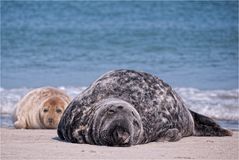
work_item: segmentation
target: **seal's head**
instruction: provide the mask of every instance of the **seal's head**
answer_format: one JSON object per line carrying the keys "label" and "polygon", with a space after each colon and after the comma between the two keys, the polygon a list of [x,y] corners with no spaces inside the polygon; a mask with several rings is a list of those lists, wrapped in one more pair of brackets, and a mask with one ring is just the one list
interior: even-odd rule
{"label": "seal's head", "polygon": [[96,144],[112,146],[128,146],[140,143],[141,139],[142,139],[143,129],[142,122],[139,114],[133,106],[127,102],[119,99],[115,99],[111,98],[112,99],[108,99],[104,100],[97,104],[96,109],[97,107],[94,117],[92,133],[93,138]]}
{"label": "seal's head", "polygon": [[51,97],[45,101],[43,103],[41,108],[40,109],[39,114],[39,118],[41,123],[44,128],[51,129],[57,128],[59,122],[63,112],[64,112],[65,108],[66,108],[67,104],[62,98],[56,96],[52,96],[54,97]]}

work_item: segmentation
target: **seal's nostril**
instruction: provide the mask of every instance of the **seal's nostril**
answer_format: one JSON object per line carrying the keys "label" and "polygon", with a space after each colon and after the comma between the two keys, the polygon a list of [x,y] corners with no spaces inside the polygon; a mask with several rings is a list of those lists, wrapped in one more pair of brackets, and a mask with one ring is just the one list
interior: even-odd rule
{"label": "seal's nostril", "polygon": [[51,119],[50,117],[48,120],[49,123],[52,123],[53,121],[52,117]]}

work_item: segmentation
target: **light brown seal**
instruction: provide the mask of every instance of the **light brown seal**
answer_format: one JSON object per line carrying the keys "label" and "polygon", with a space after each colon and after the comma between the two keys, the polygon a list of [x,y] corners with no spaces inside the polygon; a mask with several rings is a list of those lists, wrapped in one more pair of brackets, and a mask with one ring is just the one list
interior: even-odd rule
{"label": "light brown seal", "polygon": [[58,89],[50,87],[44,87],[42,88],[38,88],[31,91],[24,96],[16,105],[15,111],[14,111],[13,115],[13,119],[14,127],[18,129],[23,129],[21,128],[30,129],[52,129],[57,128],[58,124],[63,113],[70,101],[70,99],[68,95],[62,91]]}

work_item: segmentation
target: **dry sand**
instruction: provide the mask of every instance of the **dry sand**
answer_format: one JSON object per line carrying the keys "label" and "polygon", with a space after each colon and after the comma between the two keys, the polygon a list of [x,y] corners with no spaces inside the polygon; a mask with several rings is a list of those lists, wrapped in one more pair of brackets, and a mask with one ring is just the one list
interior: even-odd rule
{"label": "dry sand", "polygon": [[71,159],[180,159],[178,160],[187,159],[226,159],[224,160],[233,159],[239,159],[239,133],[235,131],[233,137],[190,137],[184,138],[177,142],[154,142],[147,144],[128,147],[111,147],[81,144],[76,144],[60,141],[57,137],[56,130],[21,130],[1,128],[1,160],[10,159],[16,160],[23,159],[38,159],[42,160],[51,159],[51,160],[58,159],[62,159],[66,160]]}

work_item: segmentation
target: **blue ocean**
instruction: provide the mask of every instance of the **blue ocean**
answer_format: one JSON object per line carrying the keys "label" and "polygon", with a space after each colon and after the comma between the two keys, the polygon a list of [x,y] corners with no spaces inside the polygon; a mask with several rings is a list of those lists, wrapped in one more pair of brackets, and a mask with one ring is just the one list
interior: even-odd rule
{"label": "blue ocean", "polygon": [[173,87],[192,110],[214,118],[224,127],[238,130],[239,112],[238,65],[238,1],[155,1],[151,2],[141,1],[122,1],[86,2],[78,1],[66,2],[60,1],[56,2],[40,1],[1,1],[1,76],[0,101],[1,123],[2,127],[12,127],[11,114],[17,101],[32,89],[44,86],[54,86],[66,91],[72,98],[81,92],[96,79],[107,71],[122,68],[148,72],[158,76]]}

